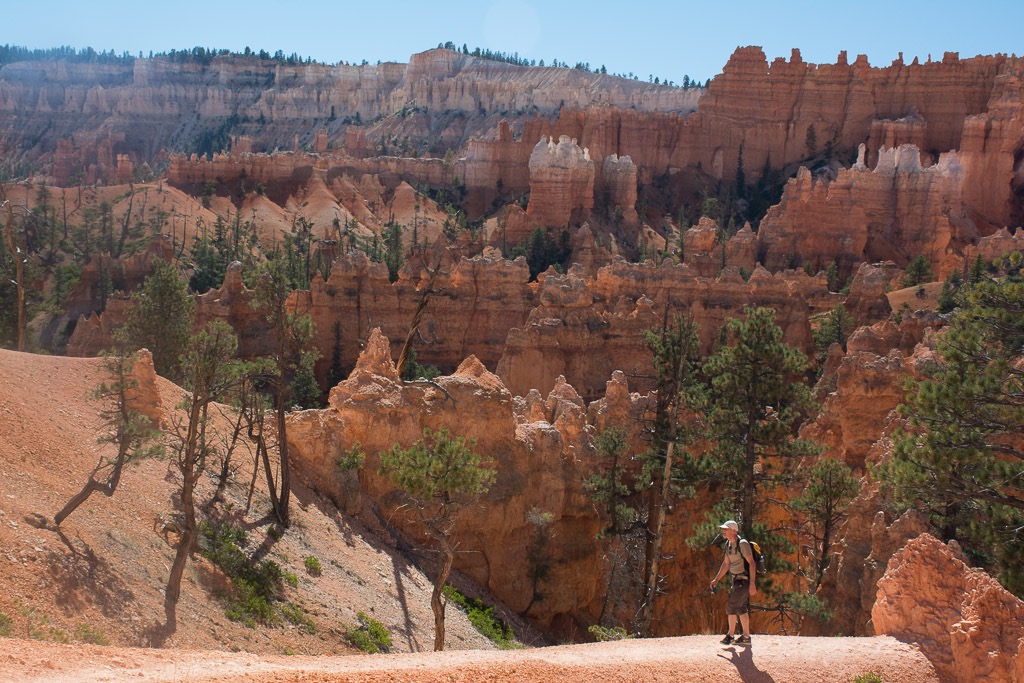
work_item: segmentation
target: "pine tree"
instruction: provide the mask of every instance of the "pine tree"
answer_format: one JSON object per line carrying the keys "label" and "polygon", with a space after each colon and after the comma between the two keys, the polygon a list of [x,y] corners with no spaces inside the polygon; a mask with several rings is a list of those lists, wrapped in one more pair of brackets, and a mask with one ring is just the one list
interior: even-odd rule
{"label": "pine tree", "polygon": [[699,382],[699,340],[696,323],[690,318],[676,317],[670,322],[666,320],[661,330],[644,332],[644,340],[651,352],[657,392],[651,449],[644,455],[643,492],[646,498],[646,536],[642,602],[637,617],[637,630],[642,635],[649,636],[656,598],[662,590],[659,584],[666,510],[671,500],[693,495],[694,473],[691,468],[688,449],[702,434],[697,417],[704,407],[704,394]]}
{"label": "pine tree", "polygon": [[859,488],[860,481],[844,463],[834,458],[826,458],[815,463],[806,476],[801,494],[791,502],[791,507],[801,515],[804,528],[808,530],[811,542],[805,551],[812,562],[808,576],[810,583],[810,593],[815,593],[830,562],[837,531],[846,518],[846,510]]}
{"label": "pine tree", "polygon": [[445,626],[445,600],[443,590],[453,565],[455,550],[452,540],[459,512],[464,506],[487,491],[495,478],[495,471],[481,465],[481,457],[472,450],[474,443],[461,437],[452,437],[445,428],[435,433],[424,428],[423,437],[407,448],[397,445],[381,456],[381,473],[407,494],[422,526],[437,545],[440,553],[439,567],[434,579],[431,603],[435,621],[434,651],[444,650]]}
{"label": "pine tree", "polygon": [[931,265],[929,261],[923,256],[919,255],[909,262],[903,280],[903,286],[908,287],[914,286],[929,281],[933,277]]}
{"label": "pine tree", "polygon": [[177,546],[165,593],[165,610],[173,624],[174,613],[180,594],[180,586],[185,567],[198,539],[196,488],[216,449],[207,434],[211,404],[223,400],[226,390],[240,380],[234,359],[237,349],[237,340],[229,325],[222,321],[214,321],[198,334],[191,337],[182,357],[184,385],[188,393],[179,405],[180,411],[172,417],[170,436],[173,467],[181,477],[177,497],[179,501],[182,519],[182,533]]}
{"label": "pine tree", "polygon": [[1009,276],[965,285],[958,297],[961,306],[951,316],[949,327],[936,343],[938,361],[927,377],[914,384],[901,410],[911,421],[908,432],[897,435],[893,459],[879,469],[879,474],[892,488],[901,507],[916,507],[928,514],[943,539],[957,539],[980,563],[1000,568],[1000,580],[1014,593],[1024,596],[1024,541],[1019,532],[1024,523],[1024,452],[1021,439],[1024,416],[1024,373],[1019,362],[1024,352],[1024,282]]}
{"label": "pine tree", "polygon": [[162,445],[157,442],[159,431],[151,421],[132,407],[130,397],[138,384],[132,375],[136,355],[113,354],[107,357],[105,365],[112,377],[109,381],[101,382],[93,392],[93,397],[104,402],[101,414],[109,430],[104,429],[98,443],[113,444],[118,451],[112,458],[103,454],[80,492],[70,499],[54,517],[54,523],[57,527],[95,492],[99,492],[108,497],[113,496],[117,489],[125,467],[162,454]]}
{"label": "pine tree", "polygon": [[773,467],[782,466],[784,474],[786,461],[792,457],[815,452],[815,444],[795,437],[796,426],[811,406],[810,390],[801,377],[808,364],[804,354],[784,343],[782,330],[775,324],[775,310],[768,308],[748,308],[743,311],[744,318],[730,319],[723,330],[723,343],[706,362],[703,371],[710,379],[709,434],[713,444],[703,463],[709,475],[723,484],[736,510],[740,512],[742,530],[747,534],[752,533],[759,511],[764,504],[759,495],[760,487],[773,479]]}
{"label": "pine tree", "polygon": [[269,493],[274,514],[283,525],[288,526],[291,486],[290,461],[288,453],[286,412],[295,402],[295,388],[299,389],[303,400],[309,401],[313,391],[310,385],[313,364],[318,357],[317,353],[309,348],[314,336],[313,324],[309,315],[288,308],[287,302],[292,289],[289,266],[286,260],[277,258],[267,262],[258,276],[255,294],[254,307],[263,313],[270,328],[274,346],[272,379],[270,383],[273,391],[278,434],[279,464],[279,477],[276,484],[270,471],[266,472]]}
{"label": "pine tree", "polygon": [[155,371],[162,376],[175,380],[181,377],[181,356],[186,348],[192,333],[194,310],[194,301],[183,278],[172,264],[157,259],[152,273],[146,278],[141,289],[132,295],[132,305],[127,314],[127,321],[118,336],[129,352],[145,347],[152,353]]}

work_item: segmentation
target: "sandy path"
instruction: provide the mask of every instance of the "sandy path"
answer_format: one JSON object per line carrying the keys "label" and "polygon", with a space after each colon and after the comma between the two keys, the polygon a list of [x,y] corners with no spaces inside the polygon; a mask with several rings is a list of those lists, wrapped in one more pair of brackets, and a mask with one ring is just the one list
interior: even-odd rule
{"label": "sandy path", "polygon": [[931,665],[915,647],[887,637],[863,638],[826,638],[758,636],[752,648],[722,646],[711,635],[576,645],[503,652],[471,650],[393,655],[338,657],[275,657],[223,652],[131,649],[89,646],[72,646],[0,638],[0,680],[13,682],[82,683],[113,681],[240,683],[246,681],[437,683],[567,682],[579,683],[711,681],[778,682],[797,683],[851,681],[860,674],[875,673],[887,682],[912,683],[938,680]]}

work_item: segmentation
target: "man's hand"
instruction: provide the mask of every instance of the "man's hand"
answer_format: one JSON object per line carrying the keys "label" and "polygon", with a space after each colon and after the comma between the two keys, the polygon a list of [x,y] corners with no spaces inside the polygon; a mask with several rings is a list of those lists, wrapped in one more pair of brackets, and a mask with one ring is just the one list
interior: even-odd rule
{"label": "man's hand", "polygon": [[755,596],[757,593],[757,589],[755,584],[751,583],[749,588],[749,592],[750,596]]}

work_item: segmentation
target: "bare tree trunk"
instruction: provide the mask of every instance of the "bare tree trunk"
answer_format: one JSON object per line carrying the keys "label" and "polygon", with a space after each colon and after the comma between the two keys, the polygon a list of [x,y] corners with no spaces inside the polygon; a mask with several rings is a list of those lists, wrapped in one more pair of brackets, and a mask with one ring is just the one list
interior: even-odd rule
{"label": "bare tree trunk", "polygon": [[663,544],[666,509],[669,493],[671,470],[672,469],[675,441],[669,441],[666,450],[666,457],[659,495],[659,503],[654,511],[655,518],[653,535],[651,539],[648,565],[644,595],[645,599],[638,617],[638,627],[640,634],[644,637],[650,637],[655,602],[658,594],[658,588],[661,554]]}
{"label": "bare tree trunk", "polygon": [[237,418],[234,425],[230,442],[225,452],[218,478],[218,484],[213,496],[210,499],[203,507],[204,512],[208,512],[216,503],[222,500],[223,494],[227,484],[227,480],[230,473],[230,465],[232,456],[237,444],[242,431],[244,408],[238,411]]}
{"label": "bare tree trunk", "polygon": [[396,367],[399,377],[402,377],[412,347],[412,343],[418,330],[421,320],[433,291],[436,276],[440,269],[439,263],[433,270],[428,270],[430,276],[422,294],[412,320],[397,362]]}
{"label": "bare tree trunk", "polygon": [[13,210],[9,201],[5,201],[7,208],[6,243],[15,265],[15,280],[17,303],[17,349],[20,353],[25,351],[26,345],[25,300],[24,277],[24,262],[25,256],[15,242],[13,233],[14,227]]}
{"label": "bare tree trunk", "polygon": [[290,500],[290,468],[286,429],[286,410],[284,404],[284,387],[280,386],[277,395],[277,411],[278,445],[280,460],[280,474],[279,478],[280,494],[275,514],[283,526],[288,527],[290,520],[289,510]]}
{"label": "bare tree trunk", "polygon": [[273,471],[269,459],[269,450],[261,436],[261,440],[257,447],[258,451],[262,450],[262,456],[268,489],[268,493],[271,500],[272,507],[275,517],[280,520],[281,516],[280,509],[280,504],[277,487],[273,475]]}
{"label": "bare tree trunk", "polygon": [[431,599],[431,606],[434,616],[435,628],[434,651],[443,651],[445,640],[445,603],[443,595],[443,590],[451,571],[454,560],[454,550],[447,538],[439,538],[441,545],[441,567],[433,588]]}
{"label": "bare tree trunk", "polygon": [[134,186],[130,182],[129,200],[129,204],[122,223],[122,227],[116,253],[113,257],[118,258],[122,254],[130,229],[130,221],[134,199]]}
{"label": "bare tree trunk", "polygon": [[169,576],[165,594],[165,609],[172,613],[179,599],[181,580],[197,536],[197,526],[194,496],[199,458],[201,421],[209,398],[198,396],[199,392],[205,390],[196,387],[193,391],[186,437],[178,461],[179,469],[182,475],[181,502],[183,517],[183,530]]}
{"label": "bare tree trunk", "polygon": [[91,475],[81,491],[69,500],[66,504],[54,517],[54,525],[58,527],[69,516],[95,492],[99,492],[110,498],[116,491],[123,469],[126,453],[120,449],[111,474],[106,482],[96,481],[95,476],[100,467],[98,466]]}
{"label": "bare tree trunk", "polygon": [[754,430],[754,418],[749,418],[746,432],[746,462],[742,496],[741,525],[742,535],[746,535],[751,533],[754,517],[754,496],[757,455],[754,441],[751,437]]}

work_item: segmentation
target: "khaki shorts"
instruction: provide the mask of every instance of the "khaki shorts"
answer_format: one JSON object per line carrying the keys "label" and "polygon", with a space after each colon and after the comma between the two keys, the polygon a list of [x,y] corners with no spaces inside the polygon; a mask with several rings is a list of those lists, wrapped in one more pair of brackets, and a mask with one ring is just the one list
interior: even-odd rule
{"label": "khaki shorts", "polygon": [[727,602],[726,611],[727,615],[742,615],[749,613],[749,579],[745,578],[734,578]]}

